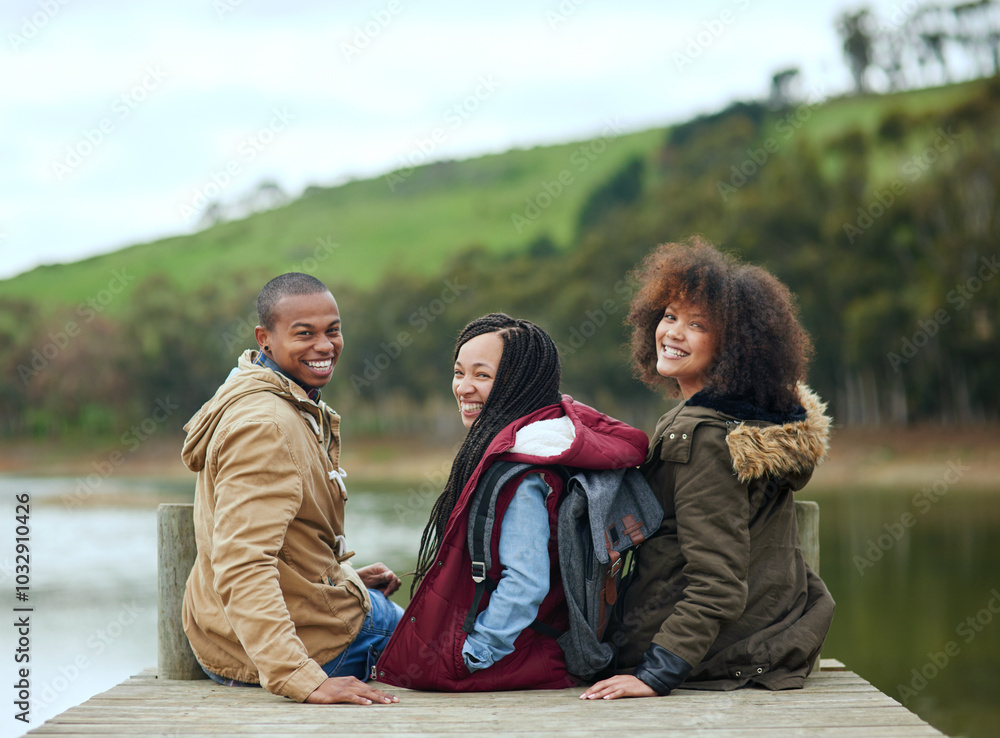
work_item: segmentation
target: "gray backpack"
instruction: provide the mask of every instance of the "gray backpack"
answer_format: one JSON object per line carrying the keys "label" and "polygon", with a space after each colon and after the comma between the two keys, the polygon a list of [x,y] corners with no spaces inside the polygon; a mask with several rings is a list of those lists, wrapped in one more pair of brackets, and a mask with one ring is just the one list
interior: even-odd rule
{"label": "gray backpack", "polygon": [[[611,663],[615,653],[612,646],[601,641],[617,598],[626,556],[658,529],[663,517],[662,509],[644,476],[635,467],[606,470],[563,468],[566,484],[558,512],[558,545],[561,574],[569,615],[569,630],[562,632],[536,620],[530,627],[555,638],[564,653],[569,672],[583,679],[590,679]],[[472,573],[476,586],[475,601],[466,620],[465,629],[470,633],[483,593],[497,586],[484,575],[491,569],[490,548],[497,497],[505,483],[530,470],[534,465],[500,461],[493,464],[477,486],[471,506],[467,540],[472,560]]]}

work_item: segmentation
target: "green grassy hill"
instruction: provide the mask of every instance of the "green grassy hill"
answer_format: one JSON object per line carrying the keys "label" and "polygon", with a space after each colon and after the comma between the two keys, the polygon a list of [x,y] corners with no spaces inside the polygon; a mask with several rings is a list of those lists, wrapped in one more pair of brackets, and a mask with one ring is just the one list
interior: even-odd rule
{"label": "green grassy hill", "polygon": [[[649,156],[664,138],[660,129],[576,143],[519,150],[457,162],[443,162],[330,188],[309,188],[304,195],[285,206],[194,233],[138,245],[73,263],[41,267],[0,283],[0,292],[9,297],[42,298],[48,305],[77,304],[106,286],[114,269],[124,270],[138,282],[152,274],[164,274],[182,291],[214,283],[225,289],[225,277],[240,271],[269,276],[298,267],[306,271],[311,258],[324,261],[324,275],[336,264],[337,281],[365,288],[374,285],[389,269],[425,275],[437,272],[449,255],[474,244],[495,252],[521,250],[544,234],[563,245],[571,240],[579,207],[592,189],[634,155]],[[544,206],[534,220],[525,216],[529,203]],[[563,190],[554,198],[545,193],[547,182],[551,191]],[[523,218],[516,227],[511,215]]]}
{"label": "green grassy hill", "polygon": [[[564,249],[574,242],[579,211],[588,196],[633,157],[644,158],[655,176],[657,159],[667,128],[618,135],[610,126],[602,137],[588,141],[518,150],[466,160],[441,162],[330,188],[312,187],[286,206],[215,226],[194,234],[172,237],[67,264],[44,266],[0,282],[0,295],[38,302],[46,311],[80,303],[103,290],[118,269],[135,278],[133,286],[152,274],[163,275],[181,292],[212,284],[225,294],[243,277],[255,283],[286,270],[315,270],[313,259],[323,263],[322,272],[332,285],[350,284],[364,290],[378,283],[386,273],[436,274],[451,255],[473,245],[491,252],[519,252],[545,236]],[[767,129],[785,145],[801,139],[823,145],[851,126],[872,135],[887,112],[894,109],[912,117],[927,114],[977,95],[984,82],[980,81],[883,96],[842,98],[816,105],[812,100],[774,117]],[[109,315],[126,308],[128,301],[115,301],[108,306]]]}

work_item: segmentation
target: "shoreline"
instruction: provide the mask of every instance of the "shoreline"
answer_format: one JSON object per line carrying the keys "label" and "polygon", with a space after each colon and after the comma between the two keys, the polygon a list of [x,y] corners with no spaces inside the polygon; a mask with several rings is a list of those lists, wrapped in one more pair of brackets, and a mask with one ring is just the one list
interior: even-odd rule
{"label": "shoreline", "polygon": [[[943,481],[957,491],[1000,491],[1000,442],[1000,428],[992,426],[970,427],[919,426],[910,428],[836,428],[832,435],[828,459],[817,468],[807,490],[850,494],[852,489],[892,488],[919,489]],[[0,455],[0,476],[94,478],[136,479],[150,476],[182,485],[188,479],[193,492],[195,477],[179,459],[183,435],[173,434],[155,438],[130,451],[111,441],[100,442],[22,441],[6,442]],[[415,488],[448,475],[455,444],[432,444],[421,438],[407,437],[353,438],[344,453],[343,464],[353,485],[380,488]]]}

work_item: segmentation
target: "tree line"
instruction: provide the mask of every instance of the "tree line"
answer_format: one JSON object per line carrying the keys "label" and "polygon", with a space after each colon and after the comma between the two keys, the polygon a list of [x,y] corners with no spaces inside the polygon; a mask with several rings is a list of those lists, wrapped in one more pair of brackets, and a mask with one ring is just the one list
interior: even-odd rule
{"label": "tree line", "polygon": [[[652,154],[627,162],[583,202],[575,231],[565,244],[544,233],[523,252],[496,255],[469,243],[434,277],[389,272],[373,290],[360,289],[341,279],[334,258],[317,264],[313,274],[333,286],[344,317],[345,350],[325,397],[351,420],[352,433],[452,433],[455,426],[449,381],[454,338],[468,319],[499,310],[536,321],[554,336],[564,363],[564,392],[648,428],[665,406],[633,378],[623,345],[628,335],[622,323],[631,293],[628,273],[655,244],[700,233],[723,248],[770,269],[794,290],[816,350],[810,378],[841,424],[976,423],[1000,420],[1000,390],[993,378],[1000,310],[1000,198],[1000,78],[984,81],[967,100],[923,115],[886,105],[874,130],[847,127],[832,138],[805,135],[814,115],[811,105],[777,109],[762,102],[742,103],[672,128]],[[104,310],[100,294],[93,305],[43,313],[32,302],[0,297],[0,419],[0,436],[120,435],[143,425],[177,428],[215,391],[243,349],[253,347],[254,299],[265,277],[249,268],[226,275],[227,290],[210,287],[187,293],[161,275],[120,287],[124,310]]]}
{"label": "tree line", "polygon": [[887,16],[880,18],[867,8],[842,13],[837,20],[837,28],[857,94],[881,90],[890,92],[1000,74],[1000,3],[995,0],[972,0],[949,5],[906,0],[894,6]]}

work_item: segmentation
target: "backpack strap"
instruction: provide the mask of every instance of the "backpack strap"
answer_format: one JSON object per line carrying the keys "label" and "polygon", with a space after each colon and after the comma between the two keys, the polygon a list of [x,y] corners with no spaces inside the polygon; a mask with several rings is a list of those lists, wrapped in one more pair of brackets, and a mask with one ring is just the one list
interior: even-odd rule
{"label": "backpack strap", "polygon": [[467,537],[472,563],[472,578],[475,583],[475,592],[463,629],[466,633],[472,633],[482,598],[488,587],[491,592],[496,588],[497,583],[488,578],[487,574],[493,566],[490,545],[493,528],[496,522],[496,505],[499,494],[508,482],[532,468],[531,464],[502,461],[495,461],[482,475],[473,496]]}

